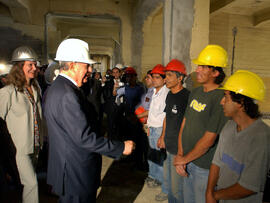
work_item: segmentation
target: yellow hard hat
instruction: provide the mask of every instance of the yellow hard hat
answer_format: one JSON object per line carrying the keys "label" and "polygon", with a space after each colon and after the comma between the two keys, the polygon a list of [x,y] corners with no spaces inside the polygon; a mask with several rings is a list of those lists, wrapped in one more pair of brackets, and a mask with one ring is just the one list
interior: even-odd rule
{"label": "yellow hard hat", "polygon": [[234,92],[238,94],[241,94],[254,99],[261,101],[264,99],[265,93],[265,87],[264,83],[260,77],[254,73],[246,70],[238,70],[232,75],[228,78],[224,85],[224,87],[219,88],[221,89],[228,90]]}
{"label": "yellow hard hat", "polygon": [[227,53],[225,49],[218,45],[207,45],[200,53],[197,59],[194,59],[192,60],[194,64],[200,65],[204,65],[217,67],[221,67],[225,68],[227,65],[228,58]]}

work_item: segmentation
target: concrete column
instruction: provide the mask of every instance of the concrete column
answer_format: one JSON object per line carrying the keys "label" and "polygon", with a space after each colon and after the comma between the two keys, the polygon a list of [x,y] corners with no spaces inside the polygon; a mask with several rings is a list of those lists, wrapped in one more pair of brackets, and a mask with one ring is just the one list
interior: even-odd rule
{"label": "concrete column", "polygon": [[182,60],[185,64],[188,70],[187,71],[188,73],[192,72],[195,68],[194,64],[191,63],[191,59],[196,58],[201,50],[208,44],[209,40],[209,10],[210,0],[165,0],[164,5],[164,27],[163,50],[163,63],[166,65],[171,59],[176,58]]}
{"label": "concrete column", "polygon": [[194,9],[194,0],[165,0],[164,5],[164,37],[163,44],[164,42],[163,51],[163,62],[165,66],[171,59],[175,58],[183,61],[187,67],[189,73],[191,69],[190,66],[190,48],[192,36],[192,32]]}

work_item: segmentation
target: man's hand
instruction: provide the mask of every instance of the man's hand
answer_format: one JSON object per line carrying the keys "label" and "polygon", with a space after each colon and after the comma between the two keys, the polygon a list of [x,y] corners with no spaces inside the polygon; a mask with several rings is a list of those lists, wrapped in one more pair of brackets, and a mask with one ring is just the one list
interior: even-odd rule
{"label": "man's hand", "polygon": [[184,177],[187,177],[188,175],[188,173],[186,171],[186,165],[176,165],[175,168],[176,168],[176,172],[180,175]]}
{"label": "man's hand", "polygon": [[102,79],[102,81],[100,82],[105,83],[107,81],[106,76],[103,76]]}
{"label": "man's hand", "polygon": [[176,172],[180,175],[184,177],[187,177],[188,175],[188,173],[186,171],[186,164],[182,164],[181,160],[183,159],[183,156],[182,156],[178,154],[178,156],[177,154],[174,158],[174,163],[176,170]]}
{"label": "man's hand", "polygon": [[165,146],[164,137],[160,136],[157,142],[157,147],[160,148],[165,148]]}
{"label": "man's hand", "polygon": [[208,192],[207,190],[206,195],[206,203],[217,203],[217,201],[214,197],[214,196],[212,192]]}
{"label": "man's hand", "polygon": [[124,142],[125,147],[124,148],[123,155],[130,155],[135,148],[135,143],[133,141],[129,140]]}

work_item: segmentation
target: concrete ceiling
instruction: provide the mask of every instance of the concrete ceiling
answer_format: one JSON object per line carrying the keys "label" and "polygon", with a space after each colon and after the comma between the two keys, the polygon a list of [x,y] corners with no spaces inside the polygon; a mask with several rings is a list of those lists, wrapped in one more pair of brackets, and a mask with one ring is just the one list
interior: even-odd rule
{"label": "concrete ceiling", "polygon": [[252,17],[254,26],[259,26],[257,25],[262,24],[270,21],[270,0],[210,0],[210,11],[211,15],[216,14],[220,12],[232,14],[243,15]]}
{"label": "concrete ceiling", "polygon": [[[256,26],[270,20],[270,0],[210,0],[210,11],[211,15],[215,13],[223,12],[233,14],[243,15],[252,17],[254,26]],[[15,21],[28,24],[31,23],[31,0],[0,0],[1,3],[8,7],[12,17]],[[130,2],[128,3],[139,4],[145,1],[142,0],[127,0]],[[121,0],[113,0],[116,4]]]}
{"label": "concrete ceiling", "polygon": [[10,13],[14,21],[17,22],[28,24],[31,22],[31,12],[29,8],[29,1],[23,0],[0,0],[0,4],[1,3],[8,8],[8,13]]}

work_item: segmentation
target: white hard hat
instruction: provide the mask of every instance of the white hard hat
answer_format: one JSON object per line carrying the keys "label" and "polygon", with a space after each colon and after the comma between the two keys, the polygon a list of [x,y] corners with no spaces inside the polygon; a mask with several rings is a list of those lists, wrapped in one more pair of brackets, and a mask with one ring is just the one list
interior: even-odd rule
{"label": "white hard hat", "polygon": [[89,50],[88,43],[85,42],[85,41],[78,39],[67,39],[63,41],[62,41],[59,46],[56,53],[56,57],[55,60],[59,61],[72,62],[79,62],[83,63],[92,64],[96,63],[95,61],[91,60],[89,54]]}
{"label": "white hard hat", "polygon": [[115,67],[119,68],[117,69],[122,69],[123,67],[123,65],[119,63],[120,64],[116,64]]}
{"label": "white hard hat", "polygon": [[11,64],[0,64],[0,76],[4,75],[9,74],[10,70],[11,70],[12,66]]}

